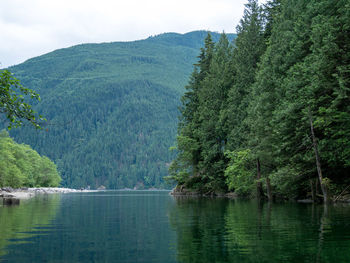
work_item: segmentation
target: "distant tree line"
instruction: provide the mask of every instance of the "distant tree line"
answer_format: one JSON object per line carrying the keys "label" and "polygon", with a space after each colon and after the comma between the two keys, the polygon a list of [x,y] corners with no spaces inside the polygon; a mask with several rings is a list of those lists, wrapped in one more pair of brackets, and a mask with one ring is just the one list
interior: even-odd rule
{"label": "distant tree line", "polygon": [[272,0],[261,6],[254,0],[248,0],[243,17],[237,27],[237,37],[232,45],[224,34],[216,45],[208,34],[183,97],[176,146],[177,156],[170,165],[168,178],[176,181],[178,185],[204,193],[233,191],[244,196],[301,198],[308,197],[315,199],[321,197],[326,201],[333,195],[338,194],[350,184],[350,74],[350,2],[346,0]]}

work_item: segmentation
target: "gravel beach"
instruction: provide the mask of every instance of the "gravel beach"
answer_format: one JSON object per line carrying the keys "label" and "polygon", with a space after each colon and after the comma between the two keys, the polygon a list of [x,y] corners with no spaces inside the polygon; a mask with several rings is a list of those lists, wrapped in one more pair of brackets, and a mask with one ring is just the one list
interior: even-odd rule
{"label": "gravel beach", "polygon": [[30,188],[25,188],[15,189],[8,187],[3,187],[5,188],[0,188],[0,198],[10,198],[23,199],[27,199],[32,197],[38,194],[49,194],[62,193],[89,192],[98,191],[96,190],[80,190],[67,188],[51,187]]}

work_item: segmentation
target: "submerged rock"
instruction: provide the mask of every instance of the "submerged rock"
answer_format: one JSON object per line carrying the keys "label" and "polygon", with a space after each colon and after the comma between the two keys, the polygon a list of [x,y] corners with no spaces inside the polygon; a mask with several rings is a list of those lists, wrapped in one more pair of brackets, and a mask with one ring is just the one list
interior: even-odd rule
{"label": "submerged rock", "polygon": [[226,193],[225,196],[225,197],[232,198],[238,198],[238,195],[234,192],[228,192],[230,193]]}
{"label": "submerged rock", "polygon": [[20,203],[20,199],[15,198],[11,197],[4,197],[3,200],[3,205],[19,205]]}
{"label": "submerged rock", "polygon": [[238,197],[236,193],[232,192],[221,192],[215,191],[217,192],[209,191],[211,192],[202,193],[202,192],[186,188],[182,185],[177,185],[170,193],[171,195],[176,196],[191,196],[195,197],[199,196],[208,197],[221,197],[232,198],[236,198]]}
{"label": "submerged rock", "polygon": [[171,195],[176,196],[201,196],[202,194],[200,192],[191,190],[186,188],[182,185],[177,185],[170,193]]}
{"label": "submerged rock", "polygon": [[314,203],[314,201],[310,199],[304,199],[300,200],[297,200],[298,203]]}

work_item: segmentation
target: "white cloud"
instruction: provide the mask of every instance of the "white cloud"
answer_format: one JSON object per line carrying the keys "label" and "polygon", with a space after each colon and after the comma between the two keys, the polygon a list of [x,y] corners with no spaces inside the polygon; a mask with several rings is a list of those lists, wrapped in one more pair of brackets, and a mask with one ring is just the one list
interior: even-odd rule
{"label": "white cloud", "polygon": [[4,67],[22,62],[28,58],[40,55],[56,49],[82,43],[95,42],[127,41],[145,38],[149,36],[166,32],[174,32],[185,33],[190,31],[203,29],[222,32],[233,32],[243,13],[245,0],[179,0],[175,1],[161,0],[49,0],[11,0],[0,3],[0,30],[1,34],[0,57],[1,66]]}

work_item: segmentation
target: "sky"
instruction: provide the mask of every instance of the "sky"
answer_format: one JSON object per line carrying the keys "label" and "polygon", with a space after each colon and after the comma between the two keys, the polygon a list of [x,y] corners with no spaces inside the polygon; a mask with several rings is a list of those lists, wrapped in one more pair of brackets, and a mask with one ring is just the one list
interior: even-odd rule
{"label": "sky", "polygon": [[207,30],[219,32],[234,33],[235,28],[243,14],[244,5],[248,0],[107,0],[0,0],[0,68],[2,68],[21,63],[30,58],[50,52],[57,49],[84,43],[94,43],[137,40],[167,32],[185,33],[196,30]]}

